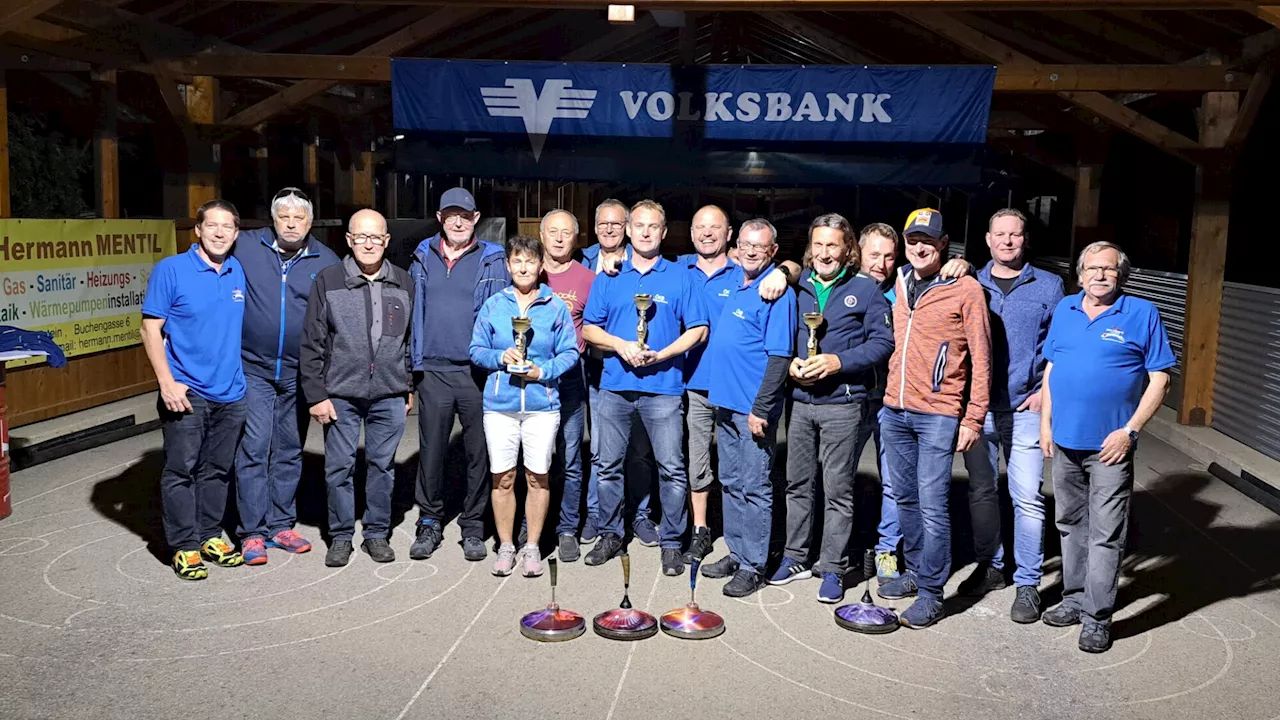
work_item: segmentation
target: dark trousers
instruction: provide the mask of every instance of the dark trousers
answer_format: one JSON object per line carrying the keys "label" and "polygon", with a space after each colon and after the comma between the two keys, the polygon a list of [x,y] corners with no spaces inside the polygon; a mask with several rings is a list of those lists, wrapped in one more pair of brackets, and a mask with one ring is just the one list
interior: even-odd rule
{"label": "dark trousers", "polygon": [[787,433],[788,456],[787,463],[786,514],[787,537],[785,555],[806,565],[810,559],[817,478],[821,466],[824,503],[823,533],[819,546],[819,558],[814,570],[819,573],[836,573],[843,576],[849,566],[848,547],[854,518],[854,487],[860,422],[863,412],[861,402],[846,404],[816,404],[793,402]]}
{"label": "dark trousers", "polygon": [[[559,458],[563,477],[563,490],[557,534],[577,535],[581,527],[580,508],[584,497],[582,458],[581,454],[586,418],[586,389],[581,364],[575,366],[560,378],[559,386],[560,412],[560,425],[557,440],[556,454]],[[593,492],[587,494],[587,513],[598,512],[598,499]]]}
{"label": "dark trousers", "polygon": [[420,510],[420,519],[444,522],[444,464],[456,412],[460,420],[467,465],[465,495],[458,523],[463,537],[484,538],[483,515],[487,508],[490,486],[487,451],[483,425],[483,383],[469,371],[426,371],[416,389],[419,425],[419,462],[416,497]]}
{"label": "dark trousers", "polygon": [[362,425],[364,429],[366,467],[365,499],[366,507],[362,522],[364,539],[389,537],[396,450],[404,432],[406,411],[404,397],[391,397],[375,401],[331,398],[338,420],[325,426],[325,472],[328,497],[328,518],[330,535],[335,540],[353,538],[355,518],[355,498],[353,476]]}
{"label": "dark trousers", "polygon": [[1124,554],[1130,503],[1134,478],[1133,451],[1115,465],[1105,465],[1098,458],[1100,452],[1074,450],[1055,445],[1052,467],[1057,526],[1061,539],[1063,585],[1063,606],[1079,608],[1089,620],[1110,625],[1114,611],[1121,561]]}
{"label": "dark trousers", "polygon": [[770,545],[773,492],[771,473],[776,445],[777,428],[782,417],[770,418],[764,437],[755,437],[749,429],[748,414],[718,407],[716,411],[716,427],[719,452],[718,467],[723,499],[724,538],[731,555],[743,568],[761,576],[765,575]]}
{"label": "dark trousers", "polygon": [[246,419],[235,462],[237,505],[240,523],[237,533],[241,540],[252,537],[273,537],[276,533],[293,528],[296,523],[296,495],[301,475],[303,446],[309,416],[304,402],[299,404],[295,377],[276,381],[246,373]]}
{"label": "dark trousers", "polygon": [[164,449],[164,465],[160,479],[163,525],[167,543],[173,552],[197,550],[204,541],[222,535],[221,525],[226,507],[229,480],[239,438],[245,421],[246,409],[244,399],[229,403],[216,403],[188,391],[187,398],[193,410],[188,413],[172,413],[159,403]]}

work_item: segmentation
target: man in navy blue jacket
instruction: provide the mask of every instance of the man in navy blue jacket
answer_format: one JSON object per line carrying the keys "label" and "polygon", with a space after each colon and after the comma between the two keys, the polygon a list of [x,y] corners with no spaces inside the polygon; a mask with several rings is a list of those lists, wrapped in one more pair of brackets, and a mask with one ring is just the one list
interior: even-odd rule
{"label": "man in navy blue jacket", "polygon": [[[818,593],[819,602],[838,603],[844,596],[843,577],[849,566],[848,547],[853,524],[854,480],[858,459],[856,442],[869,387],[874,385],[873,369],[888,359],[894,348],[889,306],[877,282],[850,267],[850,259],[857,256],[856,235],[846,219],[836,213],[817,217],[811,225],[804,264],[810,270],[797,287],[798,319],[809,313],[821,313],[821,322],[813,333],[817,354],[808,358],[809,329],[804,322],[797,322],[796,356],[790,363],[792,405],[788,430],[787,539],[784,558],[769,583],[779,585],[818,574],[824,579]],[[820,463],[825,501],[823,529],[817,565],[809,566],[817,470]]]}
{"label": "man in navy blue jacket", "polygon": [[246,382],[246,420],[236,459],[236,489],[240,524],[238,529],[246,565],[267,564],[267,546],[295,553],[309,552],[312,544],[293,530],[296,522],[295,496],[300,479],[302,452],[308,420],[305,406],[300,407],[297,400],[297,377],[302,329],[313,280],[322,269],[340,262],[335,254],[310,233],[314,207],[303,191],[290,187],[278,191],[271,204],[272,227],[243,231],[232,252],[244,269],[247,283],[241,354]]}
{"label": "man in navy blue jacket", "polygon": [[483,516],[490,486],[483,422],[483,386],[485,373],[472,367],[469,350],[476,314],[485,301],[511,283],[502,246],[477,239],[473,233],[480,216],[472,193],[460,187],[445,191],[437,215],[443,231],[421,242],[413,254],[410,271],[415,286],[412,319],[411,358],[413,373],[422,373],[417,385],[419,432],[419,461],[416,496],[421,511],[409,556],[416,561],[429,558],[441,544],[444,514],[443,491],[443,465],[456,413],[460,419],[467,462],[465,499],[458,519],[465,558],[471,562],[486,559]]}

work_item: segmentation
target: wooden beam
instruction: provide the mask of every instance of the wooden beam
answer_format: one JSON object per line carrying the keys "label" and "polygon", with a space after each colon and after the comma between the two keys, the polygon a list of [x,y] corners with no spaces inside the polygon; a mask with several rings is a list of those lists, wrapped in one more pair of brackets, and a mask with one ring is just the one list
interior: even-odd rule
{"label": "wooden beam", "polygon": [[1229,135],[1224,142],[1226,148],[1234,150],[1243,146],[1256,119],[1272,83],[1272,79],[1279,60],[1274,57],[1258,68],[1252,78]]}
{"label": "wooden beam", "polygon": [[352,204],[357,208],[371,208],[375,207],[374,153],[366,146],[355,153],[351,169],[352,181]]}
{"label": "wooden beam", "polygon": [[85,62],[69,59],[31,50],[19,50],[15,48],[0,48],[0,68],[32,71],[37,72],[88,73],[91,69],[91,65]]}
{"label": "wooden beam", "polygon": [[[420,44],[478,16],[483,12],[470,8],[445,7],[368,47],[355,54],[366,56],[395,55]],[[248,108],[227,119],[226,124],[231,126],[251,127],[269,119],[333,87],[338,81],[326,80],[303,80],[287,89]]]}
{"label": "wooden beam", "polygon": [[173,71],[197,75],[206,75],[218,77],[236,77],[331,80],[337,82],[389,82],[391,75],[391,58],[387,56],[371,56],[259,53],[200,53],[169,64]]}
{"label": "wooden beam", "polygon": [[93,85],[94,105],[97,116],[93,143],[96,214],[103,218],[120,218],[118,131],[118,88],[116,70],[91,73],[91,81]]}
{"label": "wooden beam", "polygon": [[999,65],[994,90],[1006,92],[1052,92],[1075,91],[1140,92],[1201,92],[1217,90],[1241,90],[1247,87],[1252,77],[1238,71],[1225,70],[1220,66],[1192,67],[1157,65],[1046,65],[1019,63]]}
{"label": "wooden beam", "polygon": [[765,12],[760,14],[773,23],[812,43],[849,64],[875,64],[877,61],[836,33],[793,13],[783,12]]}
{"label": "wooden beam", "polygon": [[1077,29],[1084,33],[1084,39],[1091,42],[1102,41],[1125,47],[1165,63],[1177,63],[1185,59],[1185,54],[1144,34],[1117,24],[1095,14],[1082,12],[1051,12],[1042,14],[1045,18]]}
{"label": "wooden beam", "polygon": [[63,0],[6,0],[4,7],[0,7],[0,36],[12,30],[19,24],[32,19],[60,4]]}
{"label": "wooden beam", "polygon": [[313,132],[303,147],[303,183],[312,203],[314,216],[320,217],[320,208],[319,151],[318,138]]}
{"label": "wooden beam", "polygon": [[10,176],[10,162],[8,128],[8,100],[6,78],[6,72],[0,68],[0,218],[6,218],[11,217]]}
{"label": "wooden beam", "polygon": [[1075,172],[1076,179],[1069,253],[1069,259],[1073,264],[1078,253],[1090,243],[1100,239],[1097,235],[1099,223],[1101,188],[1102,165],[1082,161],[1077,164]]}
{"label": "wooden beam", "polygon": [[1259,18],[1268,22],[1280,28],[1280,5],[1259,5],[1256,10]]}
{"label": "wooden beam", "polygon": [[[219,147],[202,138],[199,133],[188,137],[187,205],[189,218],[194,218],[197,209],[203,204],[218,197],[220,193],[220,166]],[[187,114],[192,124],[199,126],[211,126],[218,121],[220,85],[215,78],[201,76],[195,78],[195,82],[186,88],[185,99]]]}

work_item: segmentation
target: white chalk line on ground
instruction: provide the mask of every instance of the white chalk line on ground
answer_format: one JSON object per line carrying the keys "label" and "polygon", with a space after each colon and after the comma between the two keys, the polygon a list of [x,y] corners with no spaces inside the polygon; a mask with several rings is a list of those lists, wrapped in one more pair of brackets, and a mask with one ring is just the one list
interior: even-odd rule
{"label": "white chalk line on ground", "polygon": [[[624,667],[615,690],[615,693],[605,720],[611,720],[616,710],[622,689],[629,672],[635,652],[640,643],[632,641]],[[659,581],[662,576],[660,572],[655,572],[654,581],[643,608],[645,612],[651,612],[650,610]]]}
{"label": "white chalk line on ground", "polygon": [[29,501],[88,480],[98,476],[115,470],[133,466],[141,463],[143,461],[140,457],[139,459],[124,462],[97,472],[79,479],[23,499],[12,502],[12,506],[16,506]]}

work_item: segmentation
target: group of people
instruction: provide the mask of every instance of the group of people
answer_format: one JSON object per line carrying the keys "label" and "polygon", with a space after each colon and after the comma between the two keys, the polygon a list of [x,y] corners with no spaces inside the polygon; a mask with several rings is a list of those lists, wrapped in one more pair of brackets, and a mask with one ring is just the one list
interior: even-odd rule
{"label": "group of people", "polygon": [[[601,565],[626,552],[629,539],[660,548],[662,572],[676,577],[715,551],[706,507],[715,481],[722,491],[724,555],[700,566],[734,598],[763,588],[819,577],[818,601],[841,602],[850,565],[855,474],[863,449],[874,438],[882,493],[874,561],[882,598],[916,598],[900,617],[907,628],[928,627],[944,617],[943,588],[951,572],[950,484],[954,453],[965,456],[977,567],[958,592],[976,596],[1016,584],[1011,620],[1082,626],[1079,647],[1092,653],[1106,651],[1126,528],[1137,437],[1164,397],[1174,356],[1154,305],[1122,292],[1130,264],[1120,247],[1102,241],[1083,248],[1076,266],[1081,292],[1065,297],[1062,280],[1029,264],[1025,216],[1010,208],[994,213],[985,238],[993,260],[979,270],[947,255],[948,237],[937,209],[911,212],[902,232],[878,222],[858,232],[838,213],[814,219],[802,263],[777,262],[777,231],[767,219],[747,220],[736,233],[723,209],[706,205],[690,220],[694,253],[664,258],[667,216],[659,203],[604,201],[594,212],[596,244],[578,250],[578,219],[562,209],[545,214],[538,237],[515,235],[503,246],[477,239],[478,206],[465,188],[448,189],[437,214],[442,231],[418,245],[408,271],[386,261],[387,221],[371,209],[354,214],[345,237],[351,253],[342,261],[309,233],[314,208],[303,192],[286,187],[271,202],[272,227],[241,233],[234,206],[217,199],[200,208],[190,251],[157,264],[144,302],[143,340],[159,381],[165,460],[161,483],[165,532],[179,578],[202,580],[207,567],[268,563],[268,547],[298,554],[312,547],[293,527],[307,419],[324,425],[330,566],[345,566],[354,550],[356,453],[363,427],[367,469],[361,550],[380,563],[396,559],[389,542],[395,452],[416,397],[419,430],[414,561],[431,557],[443,543],[443,461],[457,414],[467,465],[459,526],[465,559],[484,560],[487,505],[496,527],[494,575],[542,574],[540,540],[550,516],[553,483],[562,490],[555,530],[559,559]],[[1041,487],[1044,459],[1050,457],[1063,562],[1063,602],[1042,613],[1040,594],[1045,512]],[[1014,518],[1012,559],[1003,553],[999,484],[999,456],[1004,455]],[[240,552],[223,538],[221,523],[234,463]],[[775,503],[771,476],[778,433],[786,421],[786,497]],[[785,552],[769,557],[774,513],[785,513]],[[515,484],[520,473],[527,484],[520,525]],[[581,455],[589,418],[589,464]]]}

